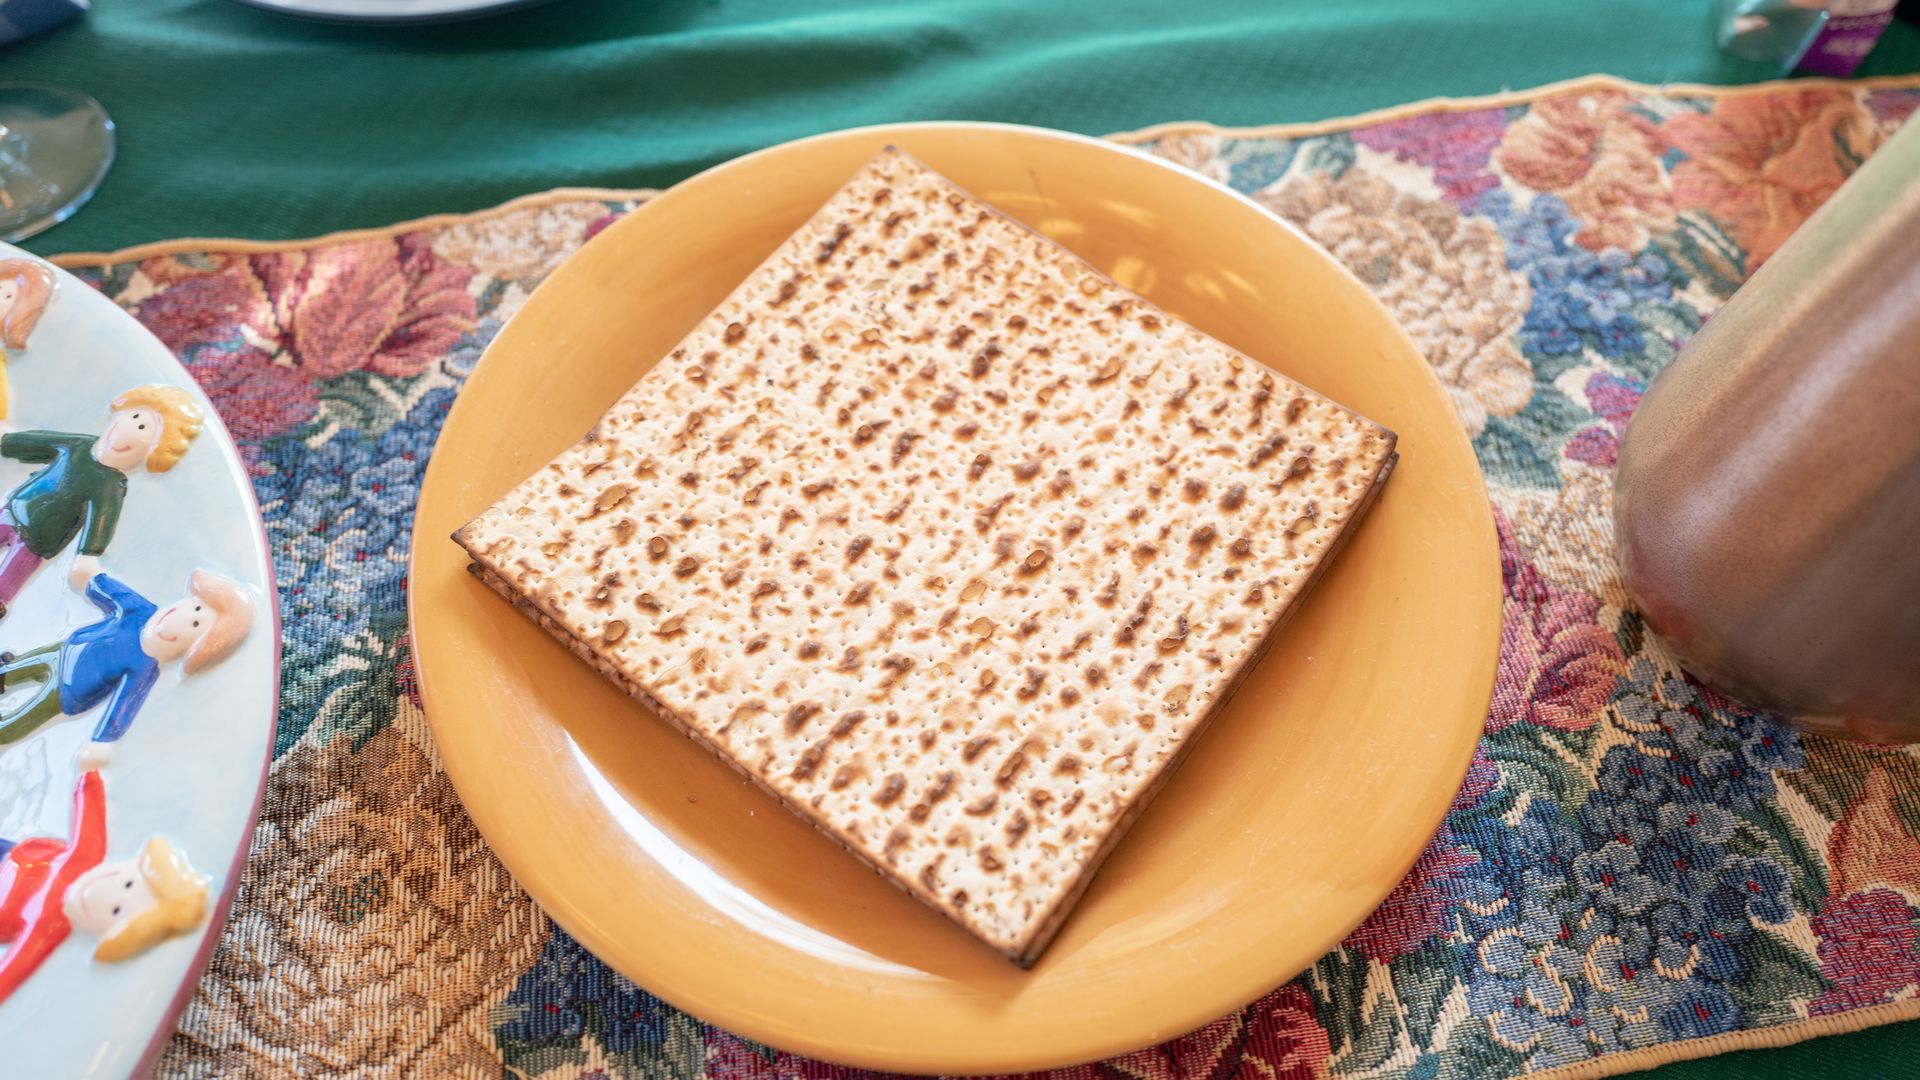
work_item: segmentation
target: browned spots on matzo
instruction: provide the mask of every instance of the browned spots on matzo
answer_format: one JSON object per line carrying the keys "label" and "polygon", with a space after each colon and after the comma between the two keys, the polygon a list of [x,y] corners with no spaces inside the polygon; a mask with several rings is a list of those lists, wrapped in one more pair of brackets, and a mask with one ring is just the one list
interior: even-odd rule
{"label": "browned spots on matzo", "polygon": [[785,720],[786,731],[791,734],[802,730],[810,719],[821,711],[821,706],[813,702],[805,702],[795,705],[787,712]]}
{"label": "browned spots on matzo", "polygon": [[821,242],[815,255],[815,262],[823,264],[831,260],[838,249],[852,233],[852,227],[843,221],[835,225],[831,236]]}

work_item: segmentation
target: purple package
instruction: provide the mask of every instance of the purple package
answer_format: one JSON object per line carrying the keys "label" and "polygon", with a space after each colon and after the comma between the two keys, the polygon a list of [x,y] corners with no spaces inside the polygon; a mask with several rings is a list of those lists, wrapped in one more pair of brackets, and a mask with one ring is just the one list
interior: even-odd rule
{"label": "purple package", "polygon": [[1830,6],[1830,13],[1824,25],[1794,66],[1798,73],[1842,78],[1851,76],[1872,49],[1894,16],[1895,0],[1838,0]]}

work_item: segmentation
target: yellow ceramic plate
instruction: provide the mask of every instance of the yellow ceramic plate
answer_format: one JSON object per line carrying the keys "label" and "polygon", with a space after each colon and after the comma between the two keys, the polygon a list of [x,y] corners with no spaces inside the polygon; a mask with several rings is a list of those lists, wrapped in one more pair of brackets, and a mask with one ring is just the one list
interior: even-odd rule
{"label": "yellow ceramic plate", "polygon": [[[998,1072],[1084,1061],[1178,1035],[1239,1007],[1303,969],[1363,919],[1403,875],[1438,824],[1462,777],[1489,703],[1499,636],[1500,579],[1495,535],[1479,470],[1445,393],[1411,343],[1357,281],[1296,232],[1237,194],[1137,152],[1059,132],[976,124],[924,124],[839,132],[755,153],[684,182],[607,229],[552,275],[502,331],[458,398],[427,472],[414,538],[411,629],[427,709],[447,767],[475,821],[510,869],[561,925],[616,968],[684,1010],[760,1041],[844,1063],[917,1072]],[[1181,770],[1115,852],[1038,966],[1024,973],[908,897],[619,692],[468,574],[450,532],[567,446],[868,158],[889,142],[903,147],[990,203],[1057,240],[1169,311],[1398,431],[1401,462],[1370,517]]]}

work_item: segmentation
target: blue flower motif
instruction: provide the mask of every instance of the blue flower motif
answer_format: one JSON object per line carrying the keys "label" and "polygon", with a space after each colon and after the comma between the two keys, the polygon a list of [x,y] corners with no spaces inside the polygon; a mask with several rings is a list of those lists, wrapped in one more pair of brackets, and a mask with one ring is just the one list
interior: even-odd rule
{"label": "blue flower motif", "polygon": [[1651,970],[1654,938],[1643,917],[1622,917],[1604,903],[1591,906],[1570,943],[1611,986],[1630,981]]}
{"label": "blue flower motif", "polygon": [[1640,844],[1650,841],[1658,827],[1658,810],[1672,801],[1676,785],[1676,765],[1672,758],[1647,754],[1630,745],[1616,745],[1606,750],[1596,774],[1596,788],[1582,806],[1578,816],[1584,830],[1597,845],[1611,841]]}
{"label": "blue flower motif", "polygon": [[556,927],[535,963],[522,974],[497,1010],[494,1019],[500,1038],[524,1042],[576,1044],[590,1033],[609,1051],[618,1055],[664,1043],[667,1035],[668,1007],[611,969],[563,931]]}
{"label": "blue flower motif", "polygon": [[1789,899],[1791,882],[1784,869],[1774,860],[1749,857],[1738,857],[1728,861],[1724,879],[1740,898],[1746,920],[1750,923],[1780,924],[1786,922],[1790,915]]}
{"label": "blue flower motif", "polygon": [[1547,797],[1527,800],[1516,818],[1512,802],[1457,812],[1449,823],[1457,837],[1481,855],[1453,881],[1460,927],[1474,939],[1461,955],[1471,1006],[1497,1041],[1527,1055],[1531,1068],[1550,1067],[1618,1047],[1654,1045],[1684,1031],[1724,1030],[1740,1024],[1740,1010],[1726,988],[1751,974],[1744,950],[1763,926],[1783,923],[1791,913],[1789,871],[1767,854],[1737,854],[1744,811],[1775,793],[1770,770],[1803,760],[1796,737],[1773,720],[1729,711],[1685,678],[1664,676],[1644,660],[1636,662],[1609,702],[1611,722],[1627,737],[1602,754],[1592,787],[1572,814]]}
{"label": "blue flower motif", "polygon": [[455,386],[438,386],[424,393],[408,411],[402,424],[390,429],[383,439],[383,446],[390,446],[398,452],[410,452],[424,459],[436,440],[457,393]]}
{"label": "blue flower motif", "polygon": [[327,638],[350,636],[368,628],[378,616],[385,623],[404,608],[403,589],[414,510],[430,449],[455,391],[443,386],[427,392],[402,419],[376,439],[354,429],[339,430],[315,447],[294,439],[279,440],[264,448],[254,482],[268,526],[290,634],[318,620],[313,632]]}
{"label": "blue flower motif", "polygon": [[1732,1030],[1740,1025],[1741,1010],[1725,987],[1710,983],[1698,983],[1690,986],[1659,1013],[1659,1024],[1675,1039],[1698,1038]]}
{"label": "blue flower motif", "polygon": [[603,1026],[599,1040],[613,1054],[629,1053],[644,1047],[658,1046],[666,1041],[668,1010],[663,1003],[624,977],[609,971],[610,984],[601,998],[599,1012]]}
{"label": "blue flower motif", "polygon": [[1593,896],[1597,905],[1610,913],[1637,915],[1652,906],[1659,897],[1658,887],[1645,871],[1638,850],[1633,844],[1614,841],[1605,843],[1598,851],[1584,852],[1575,859],[1574,879],[1581,889]]}
{"label": "blue flower motif", "polygon": [[1717,749],[1702,754],[1695,762],[1694,775],[1687,778],[1698,791],[1701,798],[1713,804],[1744,809],[1750,809],[1775,795],[1778,790],[1769,770],[1756,768],[1741,752],[1740,744],[1736,743],[1729,748]]}
{"label": "blue flower motif", "polygon": [[1565,253],[1569,247],[1570,238],[1579,230],[1580,224],[1561,198],[1550,195],[1537,196],[1523,213],[1517,211],[1508,192],[1501,190],[1491,194],[1482,203],[1483,212],[1501,226],[1505,237],[1510,268],[1519,269]]}
{"label": "blue flower motif", "polygon": [[1481,940],[1465,964],[1468,1006],[1473,1015],[1485,1017],[1494,1038],[1511,1049],[1527,1054],[1532,1068],[1547,1068],[1587,1058],[1597,1051],[1616,1047],[1617,1025],[1609,1023],[1605,1009],[1595,1009],[1581,971],[1586,961],[1578,952],[1557,943],[1531,948],[1522,934],[1509,928]]}
{"label": "blue flower motif", "polygon": [[1597,942],[1588,955],[1589,969],[1600,976],[1601,984],[1595,986],[1591,998],[1594,1005],[1593,1015],[1607,1023],[1607,1035],[1621,1047],[1642,1047],[1664,1042],[1666,1037],[1656,1018],[1686,992],[1687,984],[1662,977],[1649,970],[1644,961],[1628,964],[1618,939],[1609,938]]}
{"label": "blue flower motif", "polygon": [[417,496],[417,466],[381,457],[378,445],[354,431],[339,431],[315,449],[293,439],[276,443],[263,455],[256,483],[273,548],[276,573],[283,592],[283,616],[294,630],[307,620],[324,620],[335,634],[346,636],[365,629],[378,609],[399,610],[399,585],[405,573],[412,502]]}
{"label": "blue flower motif", "polygon": [[[1635,661],[1615,692],[1610,706],[1648,755],[1670,761],[1670,767],[1658,769],[1645,762],[1602,762],[1600,784],[1610,795],[1629,792],[1640,802],[1702,801],[1737,810],[1749,810],[1777,794],[1773,770],[1800,768],[1806,759],[1797,735],[1776,717],[1714,708],[1697,685],[1682,677],[1658,674],[1644,658]],[[1625,748],[1610,748],[1608,758]],[[1629,772],[1629,763],[1640,771]]]}
{"label": "blue flower motif", "polygon": [[[499,318],[492,316],[479,318],[473,329],[459,339],[452,347],[441,363],[447,373],[462,381],[469,376],[485,351],[504,324]],[[408,423],[416,423],[417,410],[409,412]],[[431,433],[437,435],[439,428],[437,422],[429,429]],[[446,388],[450,398],[453,389]]]}
{"label": "blue flower motif", "polygon": [[1683,829],[1664,831],[1642,851],[1642,863],[1648,877],[1663,894],[1679,897],[1702,897],[1716,882],[1726,855],[1724,846],[1712,843],[1695,833]]}
{"label": "blue flower motif", "polygon": [[501,1038],[533,1042],[578,1041],[587,1029],[587,1017],[581,1006],[586,1002],[575,990],[583,969],[593,958],[556,927],[538,958],[519,978],[496,1012],[495,1021]]}
{"label": "blue flower motif", "polygon": [[1574,935],[1576,926],[1580,925],[1586,904],[1585,900],[1564,890],[1542,890],[1530,892],[1521,908],[1518,923],[1521,939],[1529,946],[1546,948],[1570,941]]}
{"label": "blue flower motif", "polygon": [[1782,717],[1769,713],[1758,713],[1744,719],[1735,726],[1740,742],[1740,752],[1755,769],[1765,772],[1801,769],[1805,764],[1805,753],[1797,733]]}
{"label": "blue flower motif", "polygon": [[1460,913],[1471,929],[1481,934],[1516,924],[1516,905],[1562,884],[1580,848],[1579,834],[1557,805],[1547,800],[1533,800],[1514,826],[1496,815],[1459,815],[1454,825],[1462,840],[1477,851],[1481,859],[1446,884],[1460,906]]}
{"label": "blue flower motif", "polygon": [[1634,309],[1670,301],[1679,273],[1660,251],[1651,247],[1635,255],[1614,248],[1596,254],[1568,241],[1581,226],[1560,198],[1545,194],[1534,199],[1523,215],[1505,211],[1508,266],[1527,273],[1534,297],[1519,336],[1526,352],[1552,357],[1576,354],[1589,344],[1608,359],[1642,351],[1647,346]]}

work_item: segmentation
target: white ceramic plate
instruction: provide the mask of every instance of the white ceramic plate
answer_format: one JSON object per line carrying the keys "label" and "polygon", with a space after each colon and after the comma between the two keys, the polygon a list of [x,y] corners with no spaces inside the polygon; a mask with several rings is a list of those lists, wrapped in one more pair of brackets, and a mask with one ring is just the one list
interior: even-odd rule
{"label": "white ceramic plate", "polygon": [[[189,677],[170,663],[101,771],[106,794],[106,860],[133,858],[151,835],[161,835],[211,879],[207,916],[189,931],[125,961],[109,965],[93,960],[94,938],[76,928],[0,1007],[0,1076],[116,1079],[141,1074],[167,1039],[211,952],[243,867],[271,754],[278,699],[280,637],[269,553],[248,473],[230,436],[192,378],[157,338],[86,283],[57,270],[58,286],[26,350],[13,352],[7,368],[13,395],[5,430],[102,431],[114,396],[141,384],[163,383],[187,389],[206,410],[206,427],[176,467],[160,475],[134,468],[117,530],[101,561],[102,568],[164,608],[184,593],[189,572],[206,568],[238,581],[253,595],[252,629],[235,653]],[[69,838],[79,750],[89,741],[102,709],[48,723],[22,741],[0,748],[0,839]],[[0,650],[19,652],[55,641],[101,616],[68,582],[68,553],[49,560],[25,586],[0,626]],[[0,501],[38,466],[0,457]],[[29,257],[0,243],[0,260]]]}
{"label": "white ceramic plate", "polygon": [[411,23],[459,20],[542,3],[550,0],[237,0],[246,5],[283,14],[312,19],[346,22]]}

